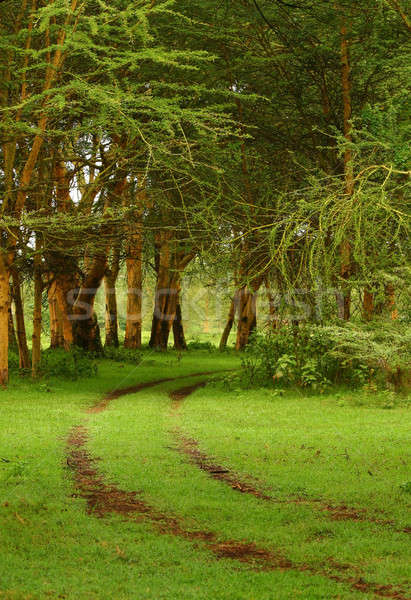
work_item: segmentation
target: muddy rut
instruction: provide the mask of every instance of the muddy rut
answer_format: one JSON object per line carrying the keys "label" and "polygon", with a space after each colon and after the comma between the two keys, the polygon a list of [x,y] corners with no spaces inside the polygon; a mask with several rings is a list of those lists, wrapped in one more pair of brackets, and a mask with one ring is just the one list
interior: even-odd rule
{"label": "muddy rut", "polygon": [[[368,515],[364,508],[351,507],[344,504],[335,505],[330,501],[301,498],[289,498],[281,499],[271,496],[262,489],[262,484],[250,475],[240,475],[226,466],[216,463],[214,459],[199,449],[199,441],[184,434],[180,428],[176,427],[172,432],[176,443],[176,450],[187,457],[190,462],[205,472],[212,478],[226,484],[236,491],[245,494],[250,494],[262,500],[278,504],[292,504],[309,506],[317,511],[326,513],[329,518],[340,521],[346,520],[361,521],[381,525],[400,533],[411,534],[411,527],[399,528],[393,521]],[[184,400],[195,391],[206,385],[204,381],[169,392],[169,396],[172,400],[172,413],[177,416]]]}
{"label": "muddy rut", "polygon": [[[192,542],[199,542],[218,559],[228,559],[247,564],[251,569],[264,571],[281,570],[292,570],[309,574],[323,576],[329,580],[349,586],[352,590],[387,598],[395,598],[399,600],[409,600],[401,588],[366,581],[358,575],[350,575],[346,570],[354,568],[349,565],[343,565],[331,559],[316,567],[307,564],[295,564],[281,553],[257,545],[253,541],[233,540],[223,540],[213,531],[193,529],[178,516],[160,511],[148,503],[139,492],[121,490],[114,484],[106,481],[96,468],[99,458],[91,456],[87,448],[89,434],[86,425],[80,425],[72,429],[67,440],[67,464],[73,473],[77,495],[87,501],[87,512],[101,518],[109,514],[118,514],[130,520],[147,522],[160,534],[173,535]],[[106,395],[101,401],[89,409],[88,413],[99,413],[106,409],[111,401],[122,396],[155,386],[165,382],[175,381],[184,377],[163,379],[118,390]],[[186,377],[204,376],[210,373],[198,373]],[[189,394],[187,386],[184,390],[183,398]],[[183,399],[174,396],[174,401],[179,402]],[[230,475],[228,471],[219,475]],[[191,391],[198,388],[190,386]]]}

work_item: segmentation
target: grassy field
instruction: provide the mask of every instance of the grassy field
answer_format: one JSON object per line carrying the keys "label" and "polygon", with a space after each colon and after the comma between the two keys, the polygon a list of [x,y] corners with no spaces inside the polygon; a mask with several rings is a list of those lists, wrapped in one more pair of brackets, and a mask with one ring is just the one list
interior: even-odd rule
{"label": "grassy field", "polygon": [[[402,485],[411,479],[407,466],[410,450],[410,421],[406,401],[390,407],[362,394],[342,391],[337,395],[305,397],[293,391],[279,397],[271,390],[229,391],[219,382],[193,392],[173,411],[169,392],[207,377],[196,377],[173,381],[113,400],[103,412],[87,415],[84,410],[98,401],[105,392],[162,378],[187,376],[193,373],[237,368],[240,360],[232,354],[197,352],[184,356],[147,353],[141,366],[100,361],[98,377],[74,382],[50,381],[33,384],[20,380],[13,381],[8,391],[0,392],[0,599],[140,600],[221,599],[228,600],[339,599],[387,597],[409,598],[410,543],[405,528],[410,527],[409,506],[411,497]],[[164,514],[179,518],[187,530],[212,532],[220,540],[249,542],[288,559],[287,567],[262,570],[237,560],[217,557],[201,540],[190,540],[159,529],[146,519],[116,514],[99,517],[87,513],[86,501],[76,493],[73,475],[67,464],[66,441],[72,427],[85,423],[89,431],[88,449],[107,482],[114,482],[120,489],[140,492],[142,498]],[[177,431],[196,439],[202,452],[229,471],[251,481],[273,500],[267,501],[235,490],[212,477],[179,452]],[[330,508],[346,506],[344,518],[338,518]]]}

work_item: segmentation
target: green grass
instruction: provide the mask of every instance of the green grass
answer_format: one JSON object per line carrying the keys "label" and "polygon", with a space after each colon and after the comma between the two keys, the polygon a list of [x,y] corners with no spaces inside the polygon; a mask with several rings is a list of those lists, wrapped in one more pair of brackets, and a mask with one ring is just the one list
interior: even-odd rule
{"label": "green grass", "polygon": [[[231,353],[222,355],[198,351],[187,355],[146,353],[141,366],[100,361],[99,377],[73,382],[52,381],[33,384],[15,379],[7,392],[0,392],[0,458],[0,483],[0,599],[66,598],[72,600],[210,599],[255,600],[375,598],[323,577],[295,571],[256,572],[232,560],[218,560],[202,546],[167,535],[161,536],[146,523],[133,523],[116,516],[97,519],[85,513],[85,501],[73,496],[73,480],[65,462],[65,442],[71,426],[84,422],[84,408],[94,403],[105,391],[159,378],[239,367],[239,359]],[[399,487],[411,478],[405,467],[409,453],[409,412],[404,405],[388,410],[369,406],[361,394],[305,398],[293,392],[276,398],[271,391],[229,392],[218,384],[197,391],[184,402],[178,422],[186,432],[200,440],[201,448],[238,472],[255,474],[273,495],[283,499],[300,495],[367,507],[371,514],[380,514],[404,527],[407,523],[410,496]],[[102,459],[98,468],[123,489],[140,490],[152,506],[182,516],[190,526],[215,531],[221,539],[251,540],[281,552],[294,561],[320,568],[330,557],[350,565],[350,571],[374,582],[400,584],[408,580],[409,536],[372,523],[335,521],[306,505],[270,504],[238,493],[210,478],[173,450],[172,430],[178,417],[171,417],[167,391],[190,384],[190,379],[161,385],[114,401],[104,413],[89,416],[90,450]]]}

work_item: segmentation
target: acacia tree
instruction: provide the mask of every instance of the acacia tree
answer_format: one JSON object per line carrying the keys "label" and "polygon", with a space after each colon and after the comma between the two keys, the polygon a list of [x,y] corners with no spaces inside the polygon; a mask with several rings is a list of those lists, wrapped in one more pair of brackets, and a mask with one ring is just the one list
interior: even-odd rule
{"label": "acacia tree", "polygon": [[[204,52],[177,50],[155,37],[152,22],[161,15],[172,18],[169,2],[124,3],[119,0],[96,8],[95,2],[55,1],[26,3],[19,7],[17,23],[11,17],[10,5],[2,4],[1,44],[7,51],[1,65],[4,84],[1,89],[1,132],[2,216],[13,218],[13,229],[2,227],[2,248],[0,262],[0,383],[6,383],[7,374],[9,280],[16,253],[19,223],[38,164],[41,149],[46,140],[60,155],[56,176],[58,189],[65,175],[60,173],[76,160],[76,145],[79,140],[98,138],[111,149],[126,135],[128,147],[123,149],[127,161],[134,160],[125,177],[137,167],[139,173],[150,161],[160,165],[163,157],[167,155],[170,138],[177,136],[184,140],[183,124],[190,123],[195,130],[223,123],[220,115],[203,107],[189,106],[183,88],[176,89],[175,82],[166,76],[171,70],[194,70],[207,59]],[[90,264],[90,270],[83,283],[93,289],[101,285],[109,245],[96,252]],[[112,176],[99,164],[100,176],[98,185],[88,180],[87,187],[95,190],[91,210],[111,194],[102,188],[112,186]],[[73,341],[87,346],[89,336],[98,341],[96,330],[86,328],[93,320],[92,316],[84,321],[76,320]],[[73,312],[78,316],[82,301],[92,305],[93,297],[85,298],[84,284],[80,289]],[[67,287],[61,284],[58,295],[60,310],[67,312]],[[63,321],[67,325],[66,348],[71,344],[67,319]],[[109,205],[106,211],[99,209],[103,228]],[[66,190],[64,203],[73,208]],[[179,153],[190,152],[182,143]],[[108,155],[109,164],[114,165],[117,161]]]}

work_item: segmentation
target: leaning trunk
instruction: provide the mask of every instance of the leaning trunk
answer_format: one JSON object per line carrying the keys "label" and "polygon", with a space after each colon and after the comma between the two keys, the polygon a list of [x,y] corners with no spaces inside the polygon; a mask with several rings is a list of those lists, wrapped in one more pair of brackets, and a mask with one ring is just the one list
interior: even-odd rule
{"label": "leaning trunk", "polygon": [[16,351],[18,350],[17,340],[15,330],[12,310],[11,305],[10,299],[9,297],[8,319],[8,333],[9,345],[9,349]]}
{"label": "leaning trunk", "polygon": [[8,379],[8,350],[9,336],[8,324],[9,292],[9,281],[10,275],[2,256],[0,256],[0,385],[3,386],[7,385]]}
{"label": "leaning trunk", "polygon": [[20,369],[30,369],[30,358],[29,354],[25,324],[23,302],[21,292],[21,284],[19,275],[17,271],[14,271],[12,275],[12,295],[15,309],[16,327],[17,338],[19,353],[19,365]]}
{"label": "leaning trunk", "polygon": [[231,332],[234,322],[237,308],[238,300],[238,293],[237,291],[231,302],[228,317],[228,319],[221,338],[219,348],[221,352],[226,349],[229,336]]}
{"label": "leaning trunk", "polygon": [[95,300],[97,292],[105,273],[107,265],[107,259],[106,255],[99,255],[94,259],[89,272],[79,292],[73,308],[73,314],[71,318],[73,322],[73,343],[78,346],[88,351],[102,353],[103,349],[101,341],[99,324],[94,309]]}

